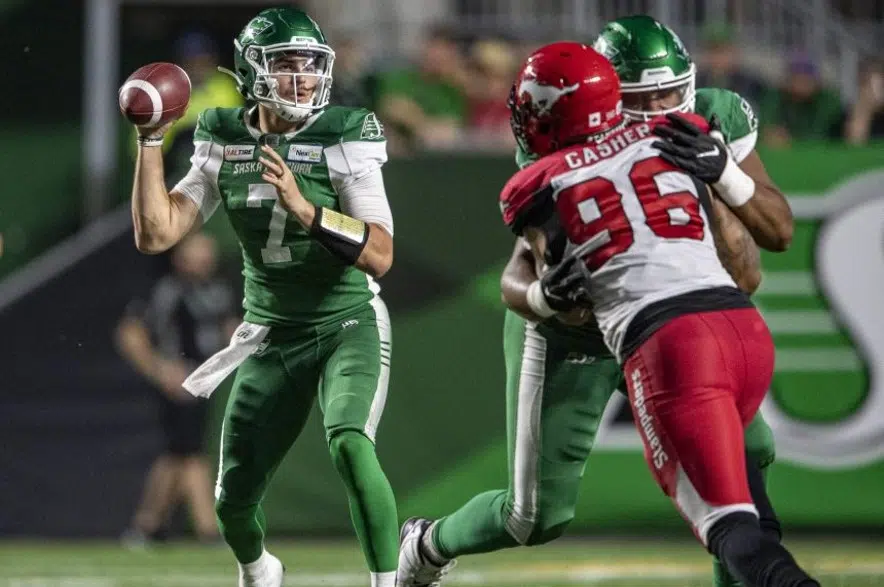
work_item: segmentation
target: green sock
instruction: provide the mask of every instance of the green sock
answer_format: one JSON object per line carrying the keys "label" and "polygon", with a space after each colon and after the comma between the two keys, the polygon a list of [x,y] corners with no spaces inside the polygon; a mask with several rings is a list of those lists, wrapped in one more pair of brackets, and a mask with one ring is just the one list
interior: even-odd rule
{"label": "green sock", "polygon": [[329,443],[332,460],[345,485],[348,497],[352,521],[370,572],[394,572],[398,565],[398,522],[395,498],[391,487],[377,459],[374,446],[369,439],[357,431],[344,431],[333,437]]}
{"label": "green sock", "polygon": [[432,542],[442,557],[449,559],[468,554],[484,553],[517,546],[517,542],[507,531],[505,525],[505,508],[507,492],[503,490],[485,492],[476,496],[454,513],[440,520],[434,527]]}

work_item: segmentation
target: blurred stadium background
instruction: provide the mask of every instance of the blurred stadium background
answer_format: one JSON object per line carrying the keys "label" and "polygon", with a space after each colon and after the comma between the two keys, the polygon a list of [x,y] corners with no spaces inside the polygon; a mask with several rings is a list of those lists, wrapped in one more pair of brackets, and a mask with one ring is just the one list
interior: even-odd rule
{"label": "blurred stadium background", "polygon": [[[500,221],[494,196],[515,168],[504,103],[514,68],[533,47],[556,38],[591,40],[604,20],[639,12],[651,13],[677,30],[699,64],[699,85],[729,86],[750,98],[761,117],[759,149],[770,173],[790,198],[796,218],[795,242],[786,254],[764,254],[765,279],[756,298],[776,336],[778,359],[774,384],[763,408],[777,438],[778,459],[770,474],[771,495],[796,554],[834,586],[884,585],[884,166],[881,67],[884,0],[313,0],[299,3],[319,20],[337,53],[333,101],[371,106],[380,112],[405,70],[433,72],[424,128],[387,125],[391,156],[385,175],[397,227],[396,264],[381,283],[393,318],[395,348],[391,389],[379,437],[379,452],[400,504],[401,516],[443,514],[479,491],[506,483],[501,304],[496,283],[512,242]],[[0,332],[5,332],[0,372],[0,587],[51,586],[231,585],[234,559],[224,547],[191,543],[189,521],[180,511],[168,528],[169,542],[131,553],[118,543],[138,500],[146,471],[161,446],[153,389],[116,352],[112,334],[129,301],[142,295],[166,268],[166,258],[140,256],[132,244],[128,206],[134,140],[116,105],[116,90],[130,72],[147,62],[169,60],[189,68],[202,106],[233,100],[222,79],[196,73],[209,64],[231,65],[233,36],[265,2],[178,0],[0,0],[0,44],[4,49],[5,91],[0,92],[0,175],[5,178],[0,207]],[[708,585],[710,562],[650,479],[625,402],[610,405],[604,431],[587,469],[578,516],[565,541],[539,548],[466,559],[452,576],[453,585]],[[271,536],[291,570],[290,585],[360,585],[364,579],[342,487],[327,457],[319,420],[313,420],[278,474],[266,502]],[[238,288],[239,254],[223,215],[217,214],[206,228],[220,241],[226,275]],[[185,120],[168,154],[170,177],[185,170],[190,138]],[[226,395],[212,397],[211,448]]]}

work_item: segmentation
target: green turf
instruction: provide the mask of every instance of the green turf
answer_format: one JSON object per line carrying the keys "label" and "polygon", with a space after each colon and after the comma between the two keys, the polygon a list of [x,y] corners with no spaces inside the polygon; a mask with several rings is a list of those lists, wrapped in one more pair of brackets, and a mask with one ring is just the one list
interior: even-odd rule
{"label": "green turf", "polygon": [[[495,554],[463,558],[444,585],[470,585],[486,587],[560,587],[573,585],[611,587],[689,587],[710,585],[710,560],[697,543],[657,539],[629,540],[568,540],[538,548],[512,550]],[[107,543],[0,543],[0,587],[141,587],[165,585],[187,587],[236,586],[236,576],[231,556],[225,547],[196,547],[186,544],[169,545],[145,551],[129,552]],[[798,560],[818,575],[826,587],[863,587],[884,585],[884,542],[842,540],[796,540],[789,544]],[[285,585],[290,587],[369,586],[358,548],[350,542],[302,543],[271,542],[268,547],[282,559],[289,569]]]}

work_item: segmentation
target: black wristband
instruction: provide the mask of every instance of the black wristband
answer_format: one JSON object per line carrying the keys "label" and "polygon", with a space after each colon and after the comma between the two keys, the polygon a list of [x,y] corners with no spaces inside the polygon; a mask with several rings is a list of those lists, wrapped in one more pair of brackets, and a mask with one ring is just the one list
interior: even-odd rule
{"label": "black wristband", "polygon": [[370,225],[330,209],[315,205],[315,214],[310,229],[310,235],[326,248],[331,253],[349,265],[354,265],[365,247],[369,237]]}

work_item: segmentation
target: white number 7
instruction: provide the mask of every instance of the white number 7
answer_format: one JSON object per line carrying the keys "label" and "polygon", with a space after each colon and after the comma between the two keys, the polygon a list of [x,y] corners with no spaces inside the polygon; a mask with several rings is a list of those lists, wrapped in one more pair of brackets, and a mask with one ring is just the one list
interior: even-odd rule
{"label": "white number 7", "polygon": [[248,185],[247,208],[260,208],[262,200],[274,200],[274,204],[269,225],[269,233],[266,245],[261,251],[262,261],[266,264],[288,262],[292,260],[291,249],[282,246],[285,228],[288,217],[287,211],[283,208],[278,199],[278,194],[274,186],[266,183]]}

